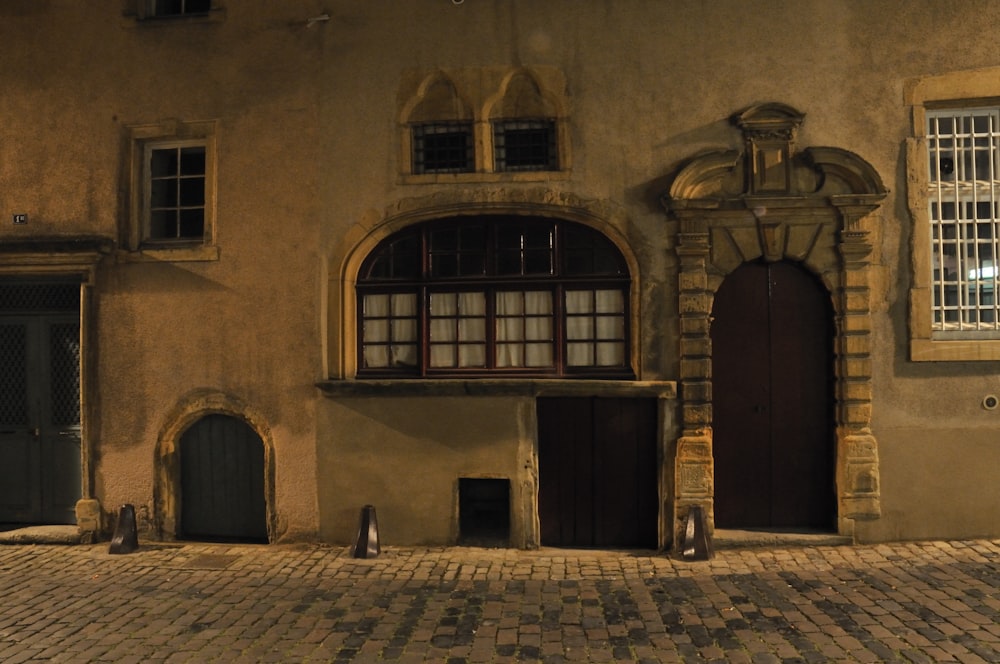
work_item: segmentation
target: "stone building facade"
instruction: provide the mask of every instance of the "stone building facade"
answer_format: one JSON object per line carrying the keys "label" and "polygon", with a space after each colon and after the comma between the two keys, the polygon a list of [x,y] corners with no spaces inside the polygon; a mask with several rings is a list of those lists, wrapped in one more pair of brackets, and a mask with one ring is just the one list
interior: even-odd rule
{"label": "stone building facade", "polygon": [[737,2],[414,0],[405,3],[191,0],[7,0],[0,9],[0,82],[0,473],[0,524],[77,523],[83,531],[106,533],[120,504],[134,504],[147,537],[349,543],[362,505],[376,505],[383,542],[394,544],[486,544],[670,548],[692,506],[704,507],[711,527],[823,531],[863,541],[1000,535],[995,361],[1000,359],[996,255],[1000,248],[1000,56],[991,40],[969,38],[1000,29],[1000,7],[988,0],[935,4],[879,0],[769,4]]}

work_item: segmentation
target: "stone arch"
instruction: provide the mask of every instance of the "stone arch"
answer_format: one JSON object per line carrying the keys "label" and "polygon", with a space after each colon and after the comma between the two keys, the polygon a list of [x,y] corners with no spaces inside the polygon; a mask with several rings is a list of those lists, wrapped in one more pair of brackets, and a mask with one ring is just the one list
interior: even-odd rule
{"label": "stone arch", "polygon": [[[681,433],[674,462],[674,522],[680,529],[691,506],[700,506],[711,516],[713,512],[712,401],[710,318],[714,296],[724,277],[746,261],[761,259],[767,261],[792,260],[803,264],[823,281],[830,293],[835,317],[836,481],[839,533],[850,536],[855,519],[874,519],[880,516],[877,442],[871,431],[871,312],[869,278],[872,243],[871,216],[887,193],[876,170],[860,156],[839,148],[814,147],[797,152],[794,138],[805,115],[782,103],[756,105],[732,117],[732,122],[743,130],[744,148],[719,150],[697,155],[680,167],[662,201],[669,215],[678,220],[676,242],[679,271]],[[675,544],[681,533],[675,529]]]}
{"label": "stone arch", "polygon": [[154,518],[157,531],[162,539],[173,540],[181,530],[181,503],[179,443],[182,435],[190,426],[206,415],[219,414],[234,417],[245,422],[257,433],[264,445],[264,462],[265,472],[264,485],[268,542],[276,541],[277,535],[276,529],[274,448],[271,430],[262,414],[239,399],[217,390],[202,389],[193,391],[182,397],[167,417],[157,439],[154,463]]}
{"label": "stone arch", "polygon": [[473,120],[472,106],[460,95],[452,79],[443,72],[437,71],[427,76],[419,86],[415,95],[408,100],[401,110],[400,121],[403,125],[414,122],[455,121]]}
{"label": "stone arch", "polygon": [[523,69],[517,69],[505,76],[496,95],[487,100],[484,117],[489,118],[545,117],[562,118],[564,113],[557,99],[547,93],[530,71]]}
{"label": "stone arch", "polygon": [[356,285],[357,275],[363,261],[381,240],[410,225],[435,219],[472,214],[502,214],[550,217],[573,221],[592,227],[606,236],[621,252],[628,266],[632,282],[630,308],[632,314],[631,341],[633,367],[641,369],[639,336],[641,311],[639,298],[640,268],[628,237],[629,223],[625,211],[610,202],[581,198],[571,194],[538,188],[513,191],[465,188],[435,195],[402,200],[378,218],[352,226],[335,249],[330,262],[328,297],[328,341],[330,364],[327,375],[332,378],[352,378],[356,371],[356,322],[357,316]]}

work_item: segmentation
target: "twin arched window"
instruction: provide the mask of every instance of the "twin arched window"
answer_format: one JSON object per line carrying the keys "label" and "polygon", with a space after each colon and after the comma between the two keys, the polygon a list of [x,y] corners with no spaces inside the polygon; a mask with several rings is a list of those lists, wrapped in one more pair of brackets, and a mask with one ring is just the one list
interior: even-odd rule
{"label": "twin arched window", "polygon": [[409,227],[383,240],[362,264],[357,284],[359,308],[359,377],[440,377],[501,375],[633,378],[629,357],[629,273],[622,254],[605,236],[587,226],[546,217],[459,216]]}

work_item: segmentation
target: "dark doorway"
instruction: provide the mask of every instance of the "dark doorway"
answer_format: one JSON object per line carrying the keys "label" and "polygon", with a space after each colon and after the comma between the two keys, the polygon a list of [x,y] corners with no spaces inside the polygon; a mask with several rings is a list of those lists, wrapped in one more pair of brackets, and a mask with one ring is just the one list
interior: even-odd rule
{"label": "dark doorway", "polygon": [[470,546],[508,546],[510,537],[510,481],[505,479],[469,478],[459,478],[459,544]]}
{"label": "dark doorway", "polygon": [[656,445],[657,399],[601,398],[539,398],[537,402],[539,461],[539,515],[542,545],[557,546],[657,548],[658,479]]}
{"label": "dark doorway", "polygon": [[186,430],[180,439],[181,535],[185,538],[214,541],[267,542],[264,455],[262,438],[245,422],[232,416],[214,414],[203,417]]}
{"label": "dark doorway", "polygon": [[72,524],[76,522],[75,505],[81,496],[80,381],[80,283],[0,281],[0,524]]}
{"label": "dark doorway", "polygon": [[725,279],[715,297],[712,328],[713,449],[715,474],[715,523],[721,528],[833,528],[835,519],[833,376],[833,325],[829,293],[818,279],[795,263],[754,263],[743,264]]}

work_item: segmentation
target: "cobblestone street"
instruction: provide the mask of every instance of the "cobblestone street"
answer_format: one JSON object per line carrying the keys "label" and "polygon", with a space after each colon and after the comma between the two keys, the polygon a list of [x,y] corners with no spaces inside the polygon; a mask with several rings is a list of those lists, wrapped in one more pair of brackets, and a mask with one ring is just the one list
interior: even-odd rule
{"label": "cobblestone street", "polygon": [[388,548],[375,560],[353,560],[346,549],[314,546],[146,545],[129,555],[109,555],[107,546],[0,546],[0,660],[7,664],[38,661],[191,662],[513,662],[517,661],[770,662],[1000,662],[1000,544],[992,540],[846,547],[722,550],[709,562],[690,563],[651,553],[544,549],[533,551],[462,548]]}

